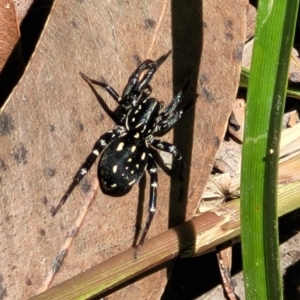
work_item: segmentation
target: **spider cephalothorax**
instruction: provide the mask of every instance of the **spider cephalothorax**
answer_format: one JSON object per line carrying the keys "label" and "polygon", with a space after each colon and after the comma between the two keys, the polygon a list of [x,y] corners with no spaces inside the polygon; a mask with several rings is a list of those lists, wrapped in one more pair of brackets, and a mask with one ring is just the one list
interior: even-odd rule
{"label": "spider cephalothorax", "polygon": [[150,188],[149,215],[136,252],[135,257],[137,257],[139,250],[143,243],[156,210],[157,186],[157,168],[156,163],[149,149],[150,146],[173,154],[176,160],[182,160],[181,155],[176,146],[161,140],[153,137],[157,134],[161,134],[169,129],[179,120],[182,115],[191,105],[185,105],[180,111],[176,108],[181,101],[183,95],[189,85],[189,79],[184,85],[182,90],[175,96],[167,107],[162,110],[163,103],[154,98],[149,97],[153,89],[149,84],[155,72],[171,53],[171,51],[154,61],[150,60],[144,61],[133,73],[130,77],[121,97],[112,87],[104,83],[88,78],[85,74],[79,73],[86,81],[103,87],[113,98],[119,105],[113,117],[118,127],[103,134],[95,144],[93,149],[79,169],[71,184],[58,205],[52,212],[53,217],[66,201],[68,197],[75,187],[90,169],[96,159],[100,156],[98,167],[98,177],[101,189],[106,193],[113,195],[119,195],[127,193],[134,184],[138,182],[146,170],[150,175]]}

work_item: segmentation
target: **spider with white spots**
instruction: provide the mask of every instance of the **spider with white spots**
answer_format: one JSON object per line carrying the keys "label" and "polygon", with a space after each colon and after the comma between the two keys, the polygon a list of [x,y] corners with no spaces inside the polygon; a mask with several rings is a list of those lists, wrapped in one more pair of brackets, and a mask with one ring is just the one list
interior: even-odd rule
{"label": "spider with white spots", "polygon": [[180,92],[175,96],[167,107],[162,110],[163,103],[154,98],[149,97],[153,89],[149,84],[154,74],[160,66],[167,58],[171,52],[170,50],[167,54],[163,55],[155,61],[149,60],[144,61],[131,75],[121,97],[110,85],[92,79],[81,73],[80,74],[86,81],[100,86],[106,90],[119,105],[113,115],[113,119],[118,127],[109,131],[102,135],[95,144],[93,149],[74,177],[73,181],[57,206],[52,212],[52,217],[56,214],[60,208],[66,201],[73,190],[90,169],[95,161],[100,156],[98,167],[98,177],[101,189],[104,193],[112,195],[124,195],[131,189],[134,184],[139,182],[146,169],[150,176],[150,187],[149,214],[140,240],[136,249],[135,258],[137,258],[156,211],[157,189],[157,166],[149,148],[150,146],[173,154],[176,160],[180,161],[182,157],[176,146],[164,141],[154,138],[154,135],[160,134],[170,129],[191,106],[191,104],[185,105],[179,111],[177,108],[181,100],[190,83],[189,78]]}

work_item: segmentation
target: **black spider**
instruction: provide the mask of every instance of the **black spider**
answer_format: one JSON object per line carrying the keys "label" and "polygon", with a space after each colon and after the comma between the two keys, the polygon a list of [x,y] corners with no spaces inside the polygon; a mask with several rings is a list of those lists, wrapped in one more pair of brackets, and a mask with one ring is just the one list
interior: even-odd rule
{"label": "black spider", "polygon": [[87,173],[97,158],[101,155],[98,166],[98,178],[102,191],[108,194],[115,195],[125,194],[131,189],[134,184],[138,182],[144,173],[145,169],[149,172],[150,178],[150,189],[149,214],[139,243],[134,257],[137,258],[140,249],[144,241],[156,210],[157,188],[157,168],[156,163],[149,149],[150,144],[153,147],[173,154],[176,160],[180,161],[182,157],[176,146],[153,137],[154,134],[159,134],[168,130],[180,119],[182,115],[191,105],[185,105],[181,110],[177,110],[177,106],[181,101],[183,95],[189,86],[190,80],[185,83],[182,90],[175,96],[167,107],[161,111],[163,103],[154,98],[149,98],[152,91],[151,87],[149,83],[157,69],[167,58],[171,51],[162,56],[157,61],[146,60],[132,73],[121,97],[113,88],[106,84],[89,78],[80,72],[80,75],[87,81],[102,87],[116,100],[119,105],[114,114],[113,118],[118,127],[103,134],[96,143],[92,151],[86,159],[75,176],[71,184],[58,205],[52,212],[53,217],[65,202],[75,187]]}

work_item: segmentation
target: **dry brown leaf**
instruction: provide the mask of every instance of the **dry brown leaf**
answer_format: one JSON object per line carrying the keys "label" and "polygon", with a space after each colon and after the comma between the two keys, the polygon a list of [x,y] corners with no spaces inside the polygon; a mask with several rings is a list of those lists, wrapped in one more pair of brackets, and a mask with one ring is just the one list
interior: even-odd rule
{"label": "dry brown leaf", "polygon": [[0,0],[0,71],[1,71],[17,42],[20,36],[19,29],[16,19],[14,8],[11,0]]}
{"label": "dry brown leaf", "polygon": [[[12,2],[14,6],[14,8],[16,15],[17,23],[20,25],[22,21],[26,15],[29,9],[33,2],[33,0],[24,0],[20,1],[16,0],[13,0]],[[44,2],[44,6],[45,5],[49,5],[47,1],[47,4],[45,4],[45,0]]]}
{"label": "dry brown leaf", "polygon": [[233,189],[232,186],[234,186],[234,182],[231,181],[231,174],[227,173],[223,173],[225,174],[220,174],[212,175],[206,186],[205,191],[203,194],[202,200],[199,206],[198,212],[201,213],[211,210],[211,209],[220,205],[226,201],[236,198],[240,196],[239,189]]}
{"label": "dry brown leaf", "polygon": [[231,279],[232,257],[232,245],[229,241],[229,243],[224,243],[223,247],[222,248],[217,250],[217,258],[219,266],[221,276],[222,280],[222,284],[224,291],[224,292],[229,300],[236,300],[238,299],[235,293],[234,287],[233,283]]}
{"label": "dry brown leaf", "polygon": [[247,25],[246,40],[248,40],[254,36],[255,27],[256,23],[257,12],[256,7],[249,3],[247,10]]}
{"label": "dry brown leaf", "polygon": [[[159,169],[158,210],[148,236],[154,236],[166,230],[168,222],[169,199],[172,199],[170,223],[174,224],[193,216],[212,167],[215,155],[224,134],[238,85],[241,58],[245,33],[245,14],[246,2],[234,1],[222,2],[222,7],[218,1],[201,2],[182,3],[154,1],[147,3],[136,1],[127,2],[73,1],[57,0],[35,53],[21,81],[7,101],[0,115],[1,147],[0,151],[1,203],[1,233],[0,246],[2,283],[10,299],[24,299],[35,294],[44,286],[54,262],[59,265],[58,257],[67,238],[74,235],[74,227],[87,198],[81,190],[95,183],[96,174],[95,166],[88,175],[84,185],[76,190],[54,219],[50,214],[51,207],[57,204],[78,168],[90,151],[98,137],[112,127],[113,123],[98,103],[90,88],[78,75],[79,70],[93,78],[104,80],[120,92],[138,63],[147,58],[155,59],[172,48],[174,57],[162,65],[152,81],[153,96],[167,103],[173,96],[172,83],[176,93],[191,70],[192,88],[185,101],[192,101],[196,87],[199,94],[196,106],[180,122],[176,128],[175,143],[182,152],[186,165],[184,182],[174,176],[170,185],[170,177]],[[53,282],[54,285],[73,276],[131,246],[137,214],[137,209],[146,216],[149,184],[147,175],[146,187],[135,186],[129,194],[121,198],[108,197],[97,190],[97,198],[92,204]],[[166,281],[165,272],[161,271],[153,274],[112,295],[110,299],[148,299],[159,299]],[[99,93],[112,110],[117,104],[100,88]],[[172,141],[172,132],[163,138]]]}

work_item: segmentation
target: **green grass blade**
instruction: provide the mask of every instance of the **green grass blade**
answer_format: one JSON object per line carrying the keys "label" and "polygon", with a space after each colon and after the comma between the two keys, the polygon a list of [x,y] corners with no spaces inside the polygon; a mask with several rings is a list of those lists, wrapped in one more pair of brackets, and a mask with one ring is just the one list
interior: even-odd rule
{"label": "green grass blade", "polygon": [[277,190],[278,161],[280,132],[286,92],[288,65],[293,42],[298,6],[298,1],[294,0],[288,1],[284,0],[272,1],[261,0],[259,3],[254,45],[248,88],[245,134],[242,156],[241,193],[241,235],[245,286],[247,299],[282,299],[282,286],[278,258]]}
{"label": "green grass blade", "polygon": [[[287,91],[287,97],[291,97],[300,100],[300,87],[298,83],[289,82],[288,84]],[[243,88],[247,88],[248,86],[248,79],[249,81],[250,72],[247,68],[243,67],[241,68],[240,81],[239,86]]]}

